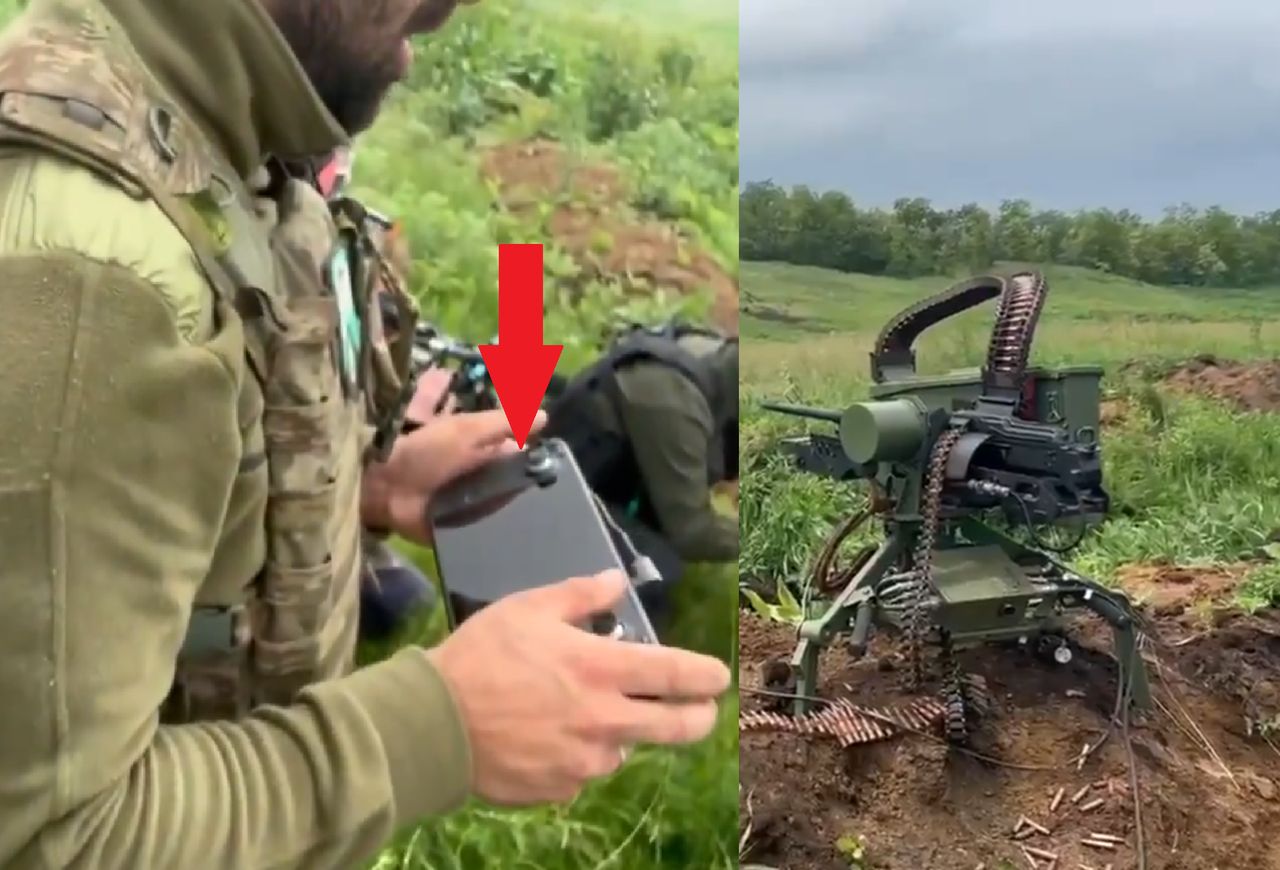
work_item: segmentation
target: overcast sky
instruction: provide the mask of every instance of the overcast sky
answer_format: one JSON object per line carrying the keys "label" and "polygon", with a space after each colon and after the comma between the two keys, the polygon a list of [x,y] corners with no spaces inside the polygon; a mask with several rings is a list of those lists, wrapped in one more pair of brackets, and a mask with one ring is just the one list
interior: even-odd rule
{"label": "overcast sky", "polygon": [[741,0],[741,177],[842,190],[862,204],[887,205],[900,196],[926,196],[945,208],[974,200],[987,206],[1017,196],[1051,208],[1128,207],[1151,215],[1179,201],[1249,212],[1280,208],[1280,0]]}

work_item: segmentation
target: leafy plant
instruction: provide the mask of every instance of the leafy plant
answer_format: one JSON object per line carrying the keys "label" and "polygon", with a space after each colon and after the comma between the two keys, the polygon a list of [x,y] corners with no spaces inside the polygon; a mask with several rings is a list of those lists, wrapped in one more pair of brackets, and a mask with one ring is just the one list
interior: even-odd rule
{"label": "leafy plant", "polygon": [[776,593],[778,600],[775,604],[767,602],[755,591],[746,587],[741,588],[741,593],[746,597],[757,614],[769,620],[791,625],[798,625],[804,620],[806,615],[803,607],[793,595],[787,585],[782,579],[778,579]]}
{"label": "leafy plant", "polygon": [[844,835],[837,840],[836,849],[843,859],[848,862],[849,870],[869,870],[867,843],[866,836],[860,835]]}

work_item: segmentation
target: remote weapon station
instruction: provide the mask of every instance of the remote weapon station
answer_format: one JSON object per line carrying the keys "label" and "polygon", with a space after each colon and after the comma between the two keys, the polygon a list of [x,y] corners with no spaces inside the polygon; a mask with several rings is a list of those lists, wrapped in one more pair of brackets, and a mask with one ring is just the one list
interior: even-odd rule
{"label": "remote weapon station", "polygon": [[[898,313],[881,332],[871,353],[871,397],[839,412],[768,403],[768,409],[836,424],[837,435],[815,434],[785,439],[781,446],[803,470],[843,480],[869,481],[871,507],[838,526],[815,563],[814,584],[835,596],[823,616],[803,622],[791,662],[774,668],[771,681],[794,685],[794,713],[804,716],[813,708],[820,650],[847,633],[852,654],[863,655],[873,626],[902,631],[907,643],[912,689],[925,682],[925,648],[938,651],[947,736],[954,743],[966,742],[970,717],[983,715],[987,702],[980,680],[965,676],[955,653],[980,644],[1023,643],[1065,665],[1073,656],[1063,632],[1068,611],[1085,607],[1112,625],[1120,677],[1120,703],[1145,709],[1150,701],[1137,617],[1125,596],[1084,577],[1053,559],[1068,550],[1050,548],[1038,530],[1071,519],[1082,530],[1104,518],[1110,501],[1102,485],[1099,431],[1100,367],[1028,368],[1031,342],[1048,288],[1041,274],[1026,271],[1007,278],[979,276]],[[999,303],[984,367],[932,378],[917,375],[913,342],[922,332],[945,319],[993,299]],[[842,571],[834,570],[839,545],[873,514],[883,519],[885,538]],[[984,521],[999,512],[1009,526],[1025,526],[1027,545]]]}

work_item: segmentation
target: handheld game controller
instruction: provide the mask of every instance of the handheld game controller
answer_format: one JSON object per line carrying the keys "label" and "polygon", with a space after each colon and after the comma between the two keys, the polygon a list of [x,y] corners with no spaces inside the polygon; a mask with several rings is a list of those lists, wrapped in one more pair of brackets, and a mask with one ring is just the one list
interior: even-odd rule
{"label": "handheld game controller", "polygon": [[548,439],[520,453],[495,461],[455,481],[433,498],[428,518],[434,535],[435,553],[451,628],[505,595],[579,576],[591,576],[611,568],[620,569],[633,582],[612,613],[599,614],[582,628],[623,641],[658,644],[656,634],[635,588],[658,578],[652,564],[632,547],[625,534],[608,520],[565,443],[557,439]]}

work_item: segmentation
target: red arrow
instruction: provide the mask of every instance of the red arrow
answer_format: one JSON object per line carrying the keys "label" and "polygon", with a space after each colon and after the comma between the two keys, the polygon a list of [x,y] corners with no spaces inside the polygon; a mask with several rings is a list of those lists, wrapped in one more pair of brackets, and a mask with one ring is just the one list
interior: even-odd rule
{"label": "red arrow", "polygon": [[563,345],[544,345],[544,295],[543,246],[539,244],[500,244],[499,249],[499,319],[498,344],[478,347],[489,371],[515,440],[520,447],[524,445],[563,349]]}

